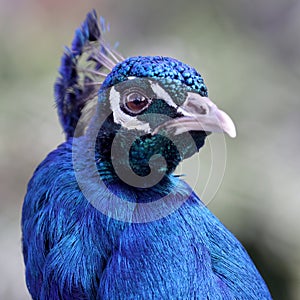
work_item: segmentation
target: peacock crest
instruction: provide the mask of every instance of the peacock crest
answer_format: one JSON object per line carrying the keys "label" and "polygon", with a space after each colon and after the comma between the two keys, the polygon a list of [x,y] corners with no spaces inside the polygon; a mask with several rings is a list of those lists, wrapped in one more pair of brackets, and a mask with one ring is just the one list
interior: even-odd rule
{"label": "peacock crest", "polygon": [[124,60],[123,56],[118,53],[115,49],[117,45],[113,47],[105,41],[104,36],[106,32],[110,30],[103,17],[98,18],[95,10],[89,12],[85,20],[80,27],[75,31],[75,35],[70,48],[66,47],[61,60],[61,65],[59,69],[60,76],[57,78],[54,89],[56,104],[60,121],[67,138],[72,137],[78,121],[82,115],[84,109],[89,105],[89,109],[93,110],[92,108],[96,102],[98,92],[104,80],[116,65]]}

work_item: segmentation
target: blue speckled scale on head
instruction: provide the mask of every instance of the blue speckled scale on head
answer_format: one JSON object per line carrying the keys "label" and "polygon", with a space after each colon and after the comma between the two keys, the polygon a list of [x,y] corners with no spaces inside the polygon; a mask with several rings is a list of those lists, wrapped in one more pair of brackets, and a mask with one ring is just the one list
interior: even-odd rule
{"label": "blue speckled scale on head", "polygon": [[107,88],[125,80],[130,76],[143,77],[149,77],[155,79],[162,78],[180,82],[191,88],[191,90],[197,92],[202,96],[208,96],[207,88],[200,74],[193,68],[173,58],[158,56],[138,56],[134,57],[131,57],[118,64],[107,77],[103,83],[102,88]]}

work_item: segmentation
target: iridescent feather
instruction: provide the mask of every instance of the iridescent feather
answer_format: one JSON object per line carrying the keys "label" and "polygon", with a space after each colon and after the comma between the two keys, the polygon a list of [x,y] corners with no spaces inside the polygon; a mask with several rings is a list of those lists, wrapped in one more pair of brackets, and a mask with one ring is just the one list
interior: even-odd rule
{"label": "iridescent feather", "polygon": [[81,27],[76,30],[71,48],[66,47],[64,54],[61,60],[61,65],[59,71],[60,75],[57,79],[54,88],[56,104],[60,121],[67,138],[72,137],[74,133],[77,123],[81,116],[84,109],[89,102],[93,102],[97,96],[99,88],[109,72],[113,69],[115,65],[125,59],[103,39],[103,34],[110,29],[106,24],[103,18],[98,19],[96,12],[93,10],[87,16]]}

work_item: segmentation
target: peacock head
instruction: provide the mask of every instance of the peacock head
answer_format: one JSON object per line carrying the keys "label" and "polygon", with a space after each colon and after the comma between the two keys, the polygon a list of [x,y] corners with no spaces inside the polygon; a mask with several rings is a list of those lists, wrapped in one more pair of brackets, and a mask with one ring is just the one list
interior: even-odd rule
{"label": "peacock head", "polygon": [[[132,177],[134,183],[142,176],[142,184],[150,182],[149,173],[156,174],[159,178],[163,174],[171,174],[182,160],[189,157],[198,151],[203,146],[206,136],[212,132],[224,132],[233,138],[236,134],[234,124],[228,115],[218,108],[208,97],[207,89],[202,77],[195,69],[173,58],[157,56],[144,56],[132,57],[125,59],[103,40],[103,34],[106,30],[105,22],[101,19],[99,24],[96,12],[92,11],[88,15],[81,28],[77,28],[71,49],[67,48],[63,57],[60,69],[60,76],[55,85],[56,102],[60,119],[67,137],[78,137],[84,135],[96,143],[90,147],[95,147],[96,159],[99,163],[99,169],[107,178],[111,178],[111,170],[118,170],[117,174],[123,174],[123,178]],[[95,118],[86,118],[86,111],[91,111]],[[88,109],[89,103],[96,103],[92,108]]]}
{"label": "peacock head", "polygon": [[159,174],[171,174],[182,160],[189,157],[198,151],[203,146],[206,136],[212,132],[224,132],[233,138],[236,134],[234,124],[228,115],[217,107],[208,97],[207,88],[200,74],[193,68],[173,58],[157,56],[140,56],[129,58],[117,64],[105,79],[100,89],[98,114],[103,114],[103,112],[109,110],[111,114],[105,113],[107,117],[98,136],[99,144],[98,151],[106,154],[106,160],[112,160],[115,167],[127,165],[139,176],[146,176],[154,170]]}

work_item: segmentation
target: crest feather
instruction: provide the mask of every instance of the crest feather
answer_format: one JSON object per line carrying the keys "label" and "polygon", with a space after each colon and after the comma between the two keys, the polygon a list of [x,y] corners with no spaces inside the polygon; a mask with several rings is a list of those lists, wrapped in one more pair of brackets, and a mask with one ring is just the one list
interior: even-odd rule
{"label": "crest feather", "polygon": [[54,88],[56,104],[60,121],[67,138],[73,137],[76,126],[85,106],[91,101],[96,101],[98,91],[107,75],[116,65],[125,59],[103,39],[103,34],[109,30],[109,26],[106,25],[103,18],[98,19],[96,12],[97,11],[93,10],[87,14],[85,21],[75,32],[75,35],[70,48],[66,47],[63,55],[61,59],[61,64],[59,70],[60,75],[57,79]]}

